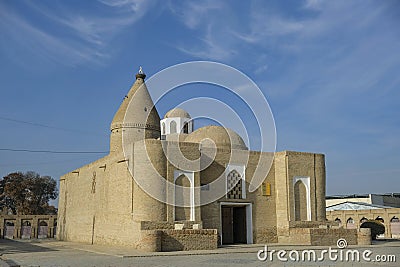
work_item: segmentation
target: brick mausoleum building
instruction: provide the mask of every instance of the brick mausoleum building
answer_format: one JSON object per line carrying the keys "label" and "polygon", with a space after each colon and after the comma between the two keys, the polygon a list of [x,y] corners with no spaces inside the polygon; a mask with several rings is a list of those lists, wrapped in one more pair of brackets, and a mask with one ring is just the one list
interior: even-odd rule
{"label": "brick mausoleum building", "polygon": [[[161,121],[144,82],[145,76],[141,70],[136,76],[136,80],[122,103],[111,124],[110,151],[109,155],[60,177],[60,186],[57,239],[89,243],[126,245],[149,251],[189,250],[194,249],[214,249],[220,244],[245,243],[282,243],[320,245],[333,245],[339,237],[346,238],[349,244],[369,243],[368,233],[363,236],[355,229],[341,229],[336,222],[326,222],[325,189],[325,159],[323,154],[284,151],[273,154],[265,152],[249,151],[241,137],[233,131],[219,126],[206,126],[193,131],[193,122],[188,113],[180,109],[171,109]],[[269,172],[264,173],[262,186],[252,192],[248,191],[250,179],[263,156],[271,158],[272,164]],[[213,201],[204,205],[198,205],[219,183],[212,183],[222,176],[225,194]],[[215,155],[205,168],[201,168],[207,158],[207,149],[216,147]],[[198,170],[190,171],[184,158],[194,161],[200,158]],[[161,198],[156,199],[144,191],[145,186]],[[160,176],[166,183],[154,183]],[[178,199],[186,205],[173,205]],[[247,155],[248,160],[242,160],[241,155]],[[234,151],[236,158],[230,158]],[[145,182],[139,186],[138,181]]]}

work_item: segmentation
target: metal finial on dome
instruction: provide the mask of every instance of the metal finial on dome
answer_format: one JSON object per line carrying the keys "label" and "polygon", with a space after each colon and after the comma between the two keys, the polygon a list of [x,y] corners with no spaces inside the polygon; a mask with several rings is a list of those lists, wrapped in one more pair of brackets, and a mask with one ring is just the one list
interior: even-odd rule
{"label": "metal finial on dome", "polygon": [[141,78],[141,79],[145,79],[146,76],[143,71],[142,66],[141,67],[140,65],[138,74],[136,74],[136,79]]}

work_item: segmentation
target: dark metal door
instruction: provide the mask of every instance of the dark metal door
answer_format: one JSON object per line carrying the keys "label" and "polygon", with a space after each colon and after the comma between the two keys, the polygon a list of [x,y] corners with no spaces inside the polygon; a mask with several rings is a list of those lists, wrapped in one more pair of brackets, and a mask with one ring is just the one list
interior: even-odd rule
{"label": "dark metal door", "polygon": [[233,229],[234,243],[247,243],[246,219],[246,208],[244,207],[234,207],[233,210]]}
{"label": "dark metal door", "polygon": [[228,207],[222,206],[222,211],[221,209],[222,217],[222,243],[225,244],[232,244],[233,242],[233,220],[232,207]]}

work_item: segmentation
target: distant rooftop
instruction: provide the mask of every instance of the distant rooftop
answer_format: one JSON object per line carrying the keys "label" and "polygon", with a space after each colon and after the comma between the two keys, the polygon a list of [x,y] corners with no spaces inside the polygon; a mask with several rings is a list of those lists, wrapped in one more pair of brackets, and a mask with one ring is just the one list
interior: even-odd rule
{"label": "distant rooftop", "polygon": [[391,208],[393,207],[378,205],[374,204],[370,204],[361,202],[345,202],[341,203],[329,206],[326,209],[326,211],[346,210],[363,210],[378,209]]}
{"label": "distant rooftop", "polygon": [[400,198],[400,193],[386,193],[382,194],[358,194],[340,195],[336,195],[326,196],[326,199],[338,199],[355,198],[368,198],[371,196],[369,195],[386,196]]}

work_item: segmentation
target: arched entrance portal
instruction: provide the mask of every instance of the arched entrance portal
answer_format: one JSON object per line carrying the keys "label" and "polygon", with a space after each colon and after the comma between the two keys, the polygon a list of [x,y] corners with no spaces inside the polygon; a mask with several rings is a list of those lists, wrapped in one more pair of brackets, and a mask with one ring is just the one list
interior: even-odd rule
{"label": "arched entrance portal", "polygon": [[222,244],[232,244],[236,243],[253,244],[252,216],[252,203],[247,203],[221,202],[221,227],[222,233],[221,238]]}
{"label": "arched entrance portal", "polygon": [[14,231],[15,225],[14,221],[6,221],[5,224],[4,238],[8,238],[13,239],[14,237]]}
{"label": "arched entrance portal", "polygon": [[30,239],[31,237],[32,228],[31,227],[31,222],[27,220],[23,220],[25,221],[22,221],[21,232],[21,238],[24,239]]}
{"label": "arched entrance portal", "polygon": [[47,238],[48,230],[48,223],[46,221],[42,220],[39,222],[38,231],[38,238]]}

